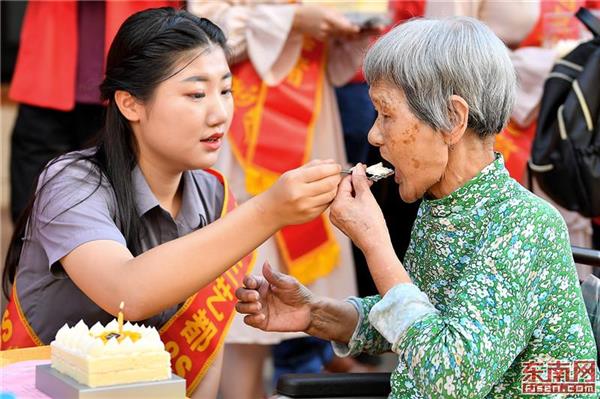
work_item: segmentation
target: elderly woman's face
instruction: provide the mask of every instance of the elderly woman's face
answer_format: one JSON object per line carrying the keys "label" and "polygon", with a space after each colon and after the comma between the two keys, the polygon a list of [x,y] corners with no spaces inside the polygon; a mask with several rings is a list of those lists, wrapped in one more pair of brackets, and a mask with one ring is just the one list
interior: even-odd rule
{"label": "elderly woman's face", "polygon": [[378,112],[378,117],[368,136],[370,144],[380,148],[380,152],[383,158],[392,163],[395,169],[395,180],[399,185],[399,192],[402,199],[406,202],[413,202],[419,199],[432,187],[440,181],[445,171],[448,160],[448,145],[444,142],[443,134],[417,118],[411,111],[403,92],[393,84],[386,82],[377,82],[370,88],[370,95]]}

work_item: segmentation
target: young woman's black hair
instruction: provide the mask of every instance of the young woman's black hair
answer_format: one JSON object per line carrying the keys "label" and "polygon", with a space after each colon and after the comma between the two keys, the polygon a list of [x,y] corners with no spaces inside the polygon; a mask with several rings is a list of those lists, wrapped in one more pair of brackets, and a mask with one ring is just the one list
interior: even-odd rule
{"label": "young woman's black hair", "polygon": [[[226,39],[221,29],[205,18],[200,18],[186,11],[166,7],[142,11],[132,15],[122,25],[114,39],[108,54],[105,79],[100,87],[101,95],[107,106],[105,124],[98,137],[96,147],[90,154],[71,156],[63,170],[75,162],[88,161],[100,172],[96,190],[101,186],[102,179],[106,178],[116,197],[118,226],[126,240],[129,249],[135,256],[140,253],[140,235],[141,223],[136,212],[131,173],[137,162],[135,141],[129,123],[120,112],[114,100],[116,90],[124,90],[143,102],[150,100],[157,86],[177,73],[194,60],[202,49],[211,46],[218,46],[227,53]],[[46,181],[33,196],[18,220],[9,246],[3,274],[3,293],[8,298],[10,285],[14,280],[26,234],[28,223],[30,229],[35,228],[31,217],[38,197],[43,195],[45,186],[61,172]],[[50,162],[41,174],[56,162],[58,158]],[[71,206],[77,206],[93,193]],[[181,61],[183,66],[175,70]]]}

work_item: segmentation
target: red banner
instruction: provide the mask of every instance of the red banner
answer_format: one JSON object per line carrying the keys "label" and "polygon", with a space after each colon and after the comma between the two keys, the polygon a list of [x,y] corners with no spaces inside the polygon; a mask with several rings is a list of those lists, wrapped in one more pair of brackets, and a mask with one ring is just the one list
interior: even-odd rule
{"label": "red banner", "polygon": [[[233,69],[233,91],[235,98],[235,110],[229,136],[233,152],[245,173],[247,191],[254,196],[269,188],[282,173],[300,166],[308,161],[312,147],[314,127],[320,111],[322,95],[326,53],[324,44],[305,37],[300,58],[292,71],[280,84],[270,87],[263,82],[249,61],[244,62]],[[326,217],[322,215],[309,223],[287,227],[276,233],[277,243],[288,272],[304,284],[309,284],[318,278],[329,274],[338,262],[340,249]]]}

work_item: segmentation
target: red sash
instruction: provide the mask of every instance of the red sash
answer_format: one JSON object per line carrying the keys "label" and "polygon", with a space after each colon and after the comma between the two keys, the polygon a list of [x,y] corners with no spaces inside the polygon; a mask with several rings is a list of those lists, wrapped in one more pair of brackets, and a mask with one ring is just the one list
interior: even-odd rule
{"label": "red sash", "polygon": [[[242,285],[243,277],[250,272],[256,259],[256,251],[253,251],[211,283],[186,300],[182,307],[167,322],[159,331],[166,350],[171,353],[173,372],[186,379],[187,392],[189,396],[198,385],[220,349],[234,316],[236,299],[234,295],[235,288]],[[7,308],[2,317],[0,350],[4,350],[44,345],[34,332],[22,312],[16,292],[16,283],[13,283],[12,294]],[[221,218],[236,207],[235,200],[229,189],[228,184],[221,174],[213,170],[206,170],[217,177],[224,186],[225,194]]]}
{"label": "red sash", "polygon": [[[256,251],[253,251],[196,294],[188,299],[175,315],[160,329],[161,338],[171,355],[173,372],[186,379],[187,390],[188,396],[192,393],[200,382],[222,346],[225,337],[235,314],[235,305],[237,301],[234,295],[235,289],[242,285],[243,278],[251,271],[256,259]],[[225,187],[225,196],[221,218],[236,207],[235,200],[229,189],[227,182],[219,172],[212,170],[206,170],[218,178]]]}
{"label": "red sash", "polygon": [[[235,112],[228,137],[234,154],[245,173],[247,191],[253,195],[263,192],[271,186],[282,173],[300,166],[308,160],[311,152],[315,124],[320,111],[322,96],[326,50],[323,43],[305,37],[301,54],[297,63],[285,80],[276,86],[270,87],[263,82],[249,61],[244,62],[234,68],[233,92],[235,97]],[[276,233],[277,243],[283,260],[290,274],[298,278],[300,282],[307,284],[331,272],[338,262],[340,250],[326,216],[322,215],[309,223],[286,227]]]}
{"label": "red sash", "polygon": [[22,312],[16,291],[16,281],[13,284],[11,297],[2,318],[0,346],[0,350],[5,350],[30,347],[40,346],[44,345],[28,323]]}

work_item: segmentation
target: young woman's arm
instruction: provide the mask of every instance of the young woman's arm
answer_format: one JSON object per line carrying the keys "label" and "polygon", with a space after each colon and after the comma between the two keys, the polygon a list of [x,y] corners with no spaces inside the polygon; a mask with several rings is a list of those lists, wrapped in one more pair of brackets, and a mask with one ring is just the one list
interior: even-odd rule
{"label": "young woman's arm", "polygon": [[305,222],[322,213],[334,198],[340,177],[340,165],[327,163],[307,166],[287,172],[275,184],[270,190],[246,202],[225,217],[195,232],[156,247],[136,257],[123,245],[114,241],[102,240],[92,241],[79,246],[60,260],[66,272],[76,285],[99,306],[111,314],[117,314],[120,301],[126,302],[125,317],[130,320],[142,320],[182,301],[213,280],[285,225]]}

